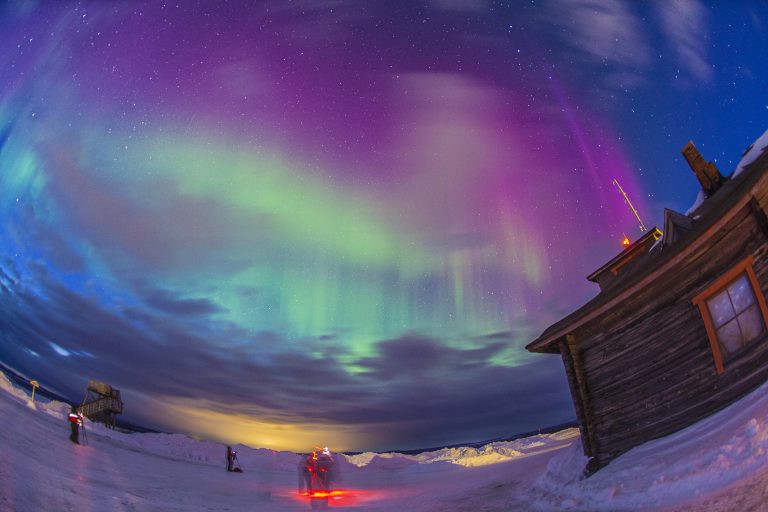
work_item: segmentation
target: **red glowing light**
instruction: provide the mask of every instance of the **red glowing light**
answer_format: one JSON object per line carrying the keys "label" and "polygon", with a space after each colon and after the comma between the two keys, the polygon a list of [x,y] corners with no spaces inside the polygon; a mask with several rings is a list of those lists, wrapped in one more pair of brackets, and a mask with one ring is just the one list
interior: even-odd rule
{"label": "red glowing light", "polygon": [[370,495],[370,492],[358,490],[353,491],[345,490],[335,490],[331,491],[299,492],[299,499],[308,499],[309,501],[320,500],[326,501],[334,506],[349,506],[358,504],[358,499],[363,495]]}
{"label": "red glowing light", "polygon": [[625,235],[622,243],[625,248],[628,247],[631,243],[628,237]]}

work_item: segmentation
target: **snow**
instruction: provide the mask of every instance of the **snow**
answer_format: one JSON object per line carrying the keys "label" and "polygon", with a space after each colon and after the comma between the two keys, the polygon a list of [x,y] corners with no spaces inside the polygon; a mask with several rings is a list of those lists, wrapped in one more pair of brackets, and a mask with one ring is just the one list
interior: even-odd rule
{"label": "snow", "polygon": [[347,456],[335,453],[341,479],[340,491],[326,500],[311,500],[297,495],[298,454],[235,446],[244,474],[225,472],[225,447],[218,443],[195,440],[180,434],[124,434],[87,421],[87,444],[75,445],[68,440],[67,404],[32,398],[0,374],[0,413],[6,421],[0,435],[0,512],[49,510],[186,511],[231,510],[291,511],[327,507],[372,511],[626,511],[711,512],[768,510],[768,464],[768,384],[718,413],[682,431],[635,448],[589,478],[582,476],[586,460],[582,452],[577,428],[474,448],[449,448],[416,455],[366,453]]}
{"label": "snow", "polygon": [[700,189],[698,193],[697,197],[694,203],[684,214],[689,216],[700,207],[706,198],[704,191]]}
{"label": "snow", "polygon": [[745,167],[753,162],[762,155],[763,151],[768,147],[768,130],[765,131],[750,147],[748,151],[743,156],[736,168],[733,174],[733,178],[737,176],[743,171]]}
{"label": "snow", "polygon": [[[732,174],[730,178],[734,178],[740,175],[746,167],[762,155],[765,149],[768,148],[768,129],[747,149],[742,158]],[[686,211],[686,215],[690,215],[699,208],[706,198],[702,190],[700,190],[693,205]]]}

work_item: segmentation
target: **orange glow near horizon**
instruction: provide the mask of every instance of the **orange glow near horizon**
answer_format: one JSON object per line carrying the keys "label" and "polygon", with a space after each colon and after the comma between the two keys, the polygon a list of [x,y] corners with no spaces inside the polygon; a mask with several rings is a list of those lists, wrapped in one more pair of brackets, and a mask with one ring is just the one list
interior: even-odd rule
{"label": "orange glow near horizon", "polygon": [[364,438],[358,430],[346,426],[326,424],[310,424],[298,421],[296,423],[263,421],[256,416],[218,411],[213,408],[215,404],[194,400],[179,400],[169,401],[161,400],[168,429],[175,432],[183,432],[199,439],[206,439],[229,444],[242,444],[255,448],[264,448],[302,453],[310,451],[318,444],[331,447],[331,451],[356,451],[360,445],[372,444],[373,440]]}

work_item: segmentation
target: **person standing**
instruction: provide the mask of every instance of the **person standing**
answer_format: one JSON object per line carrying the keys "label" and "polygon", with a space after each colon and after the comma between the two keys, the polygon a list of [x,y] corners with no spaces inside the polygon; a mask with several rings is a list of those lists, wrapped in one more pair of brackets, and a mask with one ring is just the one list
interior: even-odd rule
{"label": "person standing", "polygon": [[305,457],[300,457],[298,465],[298,490],[299,494],[303,494],[305,492],[310,495],[313,493],[313,487],[312,482],[315,469],[316,453],[312,452]]}
{"label": "person standing", "polygon": [[315,472],[318,481],[323,491],[329,494],[332,490],[332,485],[334,477],[334,460],[328,447],[324,447],[321,454],[317,455],[315,466]]}
{"label": "person standing", "polygon": [[232,449],[231,445],[226,447],[227,452],[226,456],[227,462],[227,471],[231,473],[234,469],[234,462],[236,454],[236,452]]}
{"label": "person standing", "polygon": [[69,419],[71,430],[70,439],[74,444],[79,444],[79,427],[82,425],[83,421],[81,414],[77,412],[76,406],[71,406],[71,411],[68,416],[68,421]]}

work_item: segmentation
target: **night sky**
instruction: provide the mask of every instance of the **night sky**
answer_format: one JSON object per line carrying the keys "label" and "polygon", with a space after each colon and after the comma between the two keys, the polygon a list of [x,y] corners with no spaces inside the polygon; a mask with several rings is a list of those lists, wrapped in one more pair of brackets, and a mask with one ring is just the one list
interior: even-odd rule
{"label": "night sky", "polygon": [[584,277],[620,252],[622,237],[639,238],[638,224],[611,181],[617,178],[649,228],[661,223],[664,206],[684,213],[695,201],[699,186],[679,152],[690,138],[727,176],[751,142],[768,129],[768,2],[567,0],[500,3],[472,0],[210,2],[110,1],[0,2],[0,362],[75,400],[82,400],[89,377],[122,389],[127,419],[146,426],[257,446],[305,451],[319,444],[343,450],[420,448],[500,437],[575,419],[560,358],[526,353],[523,346],[598,292]]}

